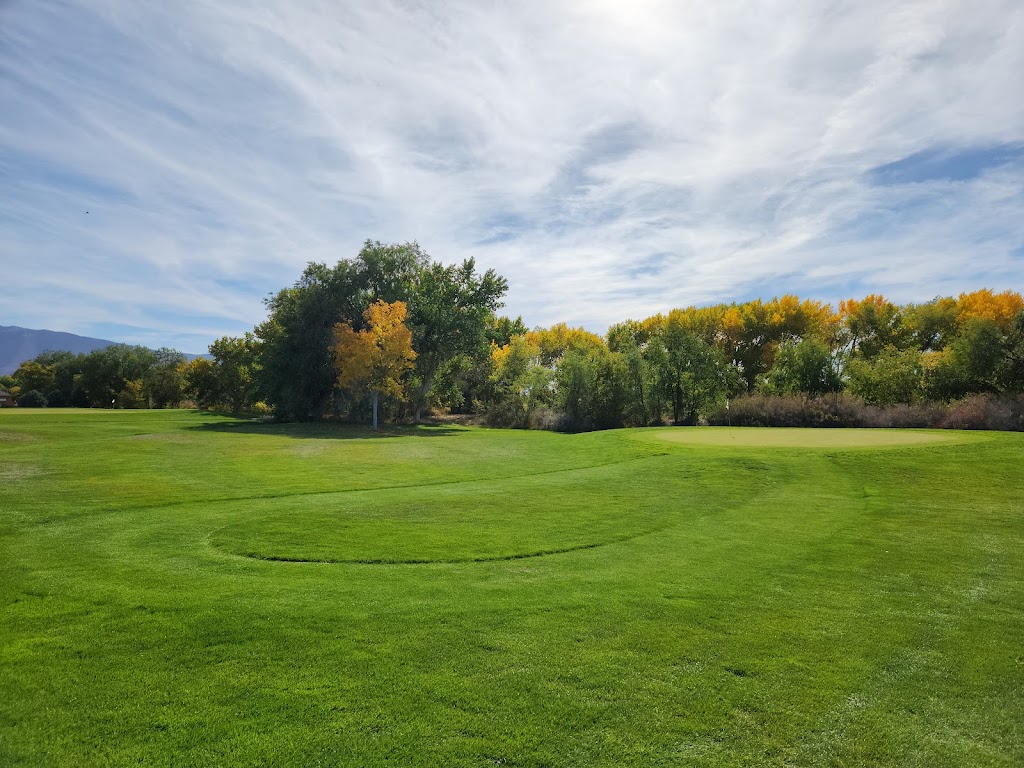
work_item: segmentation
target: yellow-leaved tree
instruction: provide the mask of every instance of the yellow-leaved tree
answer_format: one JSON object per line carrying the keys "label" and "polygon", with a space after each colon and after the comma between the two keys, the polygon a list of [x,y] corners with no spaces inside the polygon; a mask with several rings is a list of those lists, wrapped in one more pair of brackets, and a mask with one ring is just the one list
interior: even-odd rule
{"label": "yellow-leaved tree", "polygon": [[372,395],[373,409],[373,428],[377,430],[379,397],[381,393],[405,400],[404,372],[412,368],[416,355],[412,348],[412,334],[404,322],[407,315],[406,303],[399,301],[390,304],[380,300],[369,306],[363,315],[367,328],[356,332],[348,323],[337,323],[334,328],[335,343],[332,348],[339,386],[357,397],[368,392]]}

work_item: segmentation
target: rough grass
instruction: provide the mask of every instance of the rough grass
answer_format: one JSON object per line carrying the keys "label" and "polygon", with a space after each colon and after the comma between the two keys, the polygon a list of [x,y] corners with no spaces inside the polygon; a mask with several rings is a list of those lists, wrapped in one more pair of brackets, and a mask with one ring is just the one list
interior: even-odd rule
{"label": "rough grass", "polygon": [[423,765],[1016,766],[1024,763],[1024,655],[1023,436],[943,433],[955,442],[872,446],[704,445],[660,439],[662,435],[701,436],[698,430],[629,430],[581,435],[457,428],[392,429],[382,434],[329,426],[261,425],[188,412],[0,412],[0,465],[18,468],[18,480],[0,483],[0,765]]}

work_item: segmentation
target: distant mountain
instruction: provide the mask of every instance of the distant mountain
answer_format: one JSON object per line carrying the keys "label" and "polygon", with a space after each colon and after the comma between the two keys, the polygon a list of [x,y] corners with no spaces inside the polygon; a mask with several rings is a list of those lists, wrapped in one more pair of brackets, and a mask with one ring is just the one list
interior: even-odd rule
{"label": "distant mountain", "polygon": [[[34,358],[43,351],[68,351],[74,353],[85,353],[120,343],[112,341],[80,336],[75,334],[45,330],[28,329],[15,326],[0,326],[0,375],[13,373],[23,361]],[[190,360],[199,356],[187,354],[184,356]]]}

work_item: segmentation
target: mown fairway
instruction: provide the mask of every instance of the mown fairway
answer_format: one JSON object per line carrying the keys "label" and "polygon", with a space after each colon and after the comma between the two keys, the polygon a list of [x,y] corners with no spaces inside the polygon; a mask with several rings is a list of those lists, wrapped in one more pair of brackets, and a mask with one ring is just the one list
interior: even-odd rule
{"label": "mown fairway", "polygon": [[1019,766],[1024,753],[1024,434],[824,432],[737,430],[630,430],[578,435],[454,428],[390,429],[377,436],[355,428],[254,424],[190,412],[9,411],[0,414],[0,765],[693,766]]}

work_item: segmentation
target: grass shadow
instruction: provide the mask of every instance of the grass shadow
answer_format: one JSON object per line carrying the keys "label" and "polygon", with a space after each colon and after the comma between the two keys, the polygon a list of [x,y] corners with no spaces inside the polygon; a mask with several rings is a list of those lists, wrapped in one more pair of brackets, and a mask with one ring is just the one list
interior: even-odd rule
{"label": "grass shadow", "polygon": [[444,437],[466,432],[464,428],[446,426],[420,425],[383,425],[376,431],[367,425],[346,424],[327,422],[260,422],[247,420],[208,422],[186,427],[187,431],[274,436],[301,439],[326,439],[349,440],[390,438],[397,437]]}

